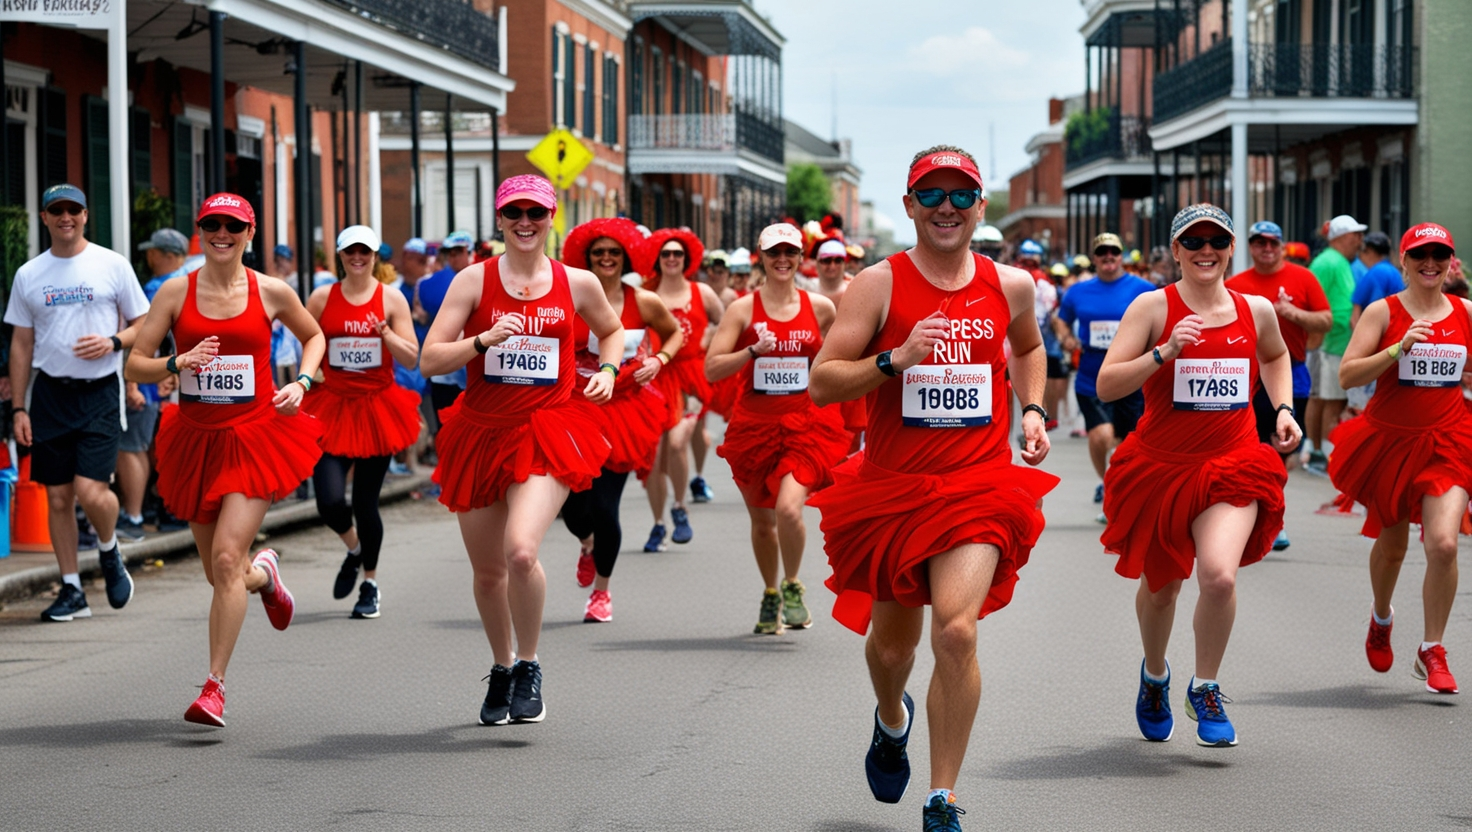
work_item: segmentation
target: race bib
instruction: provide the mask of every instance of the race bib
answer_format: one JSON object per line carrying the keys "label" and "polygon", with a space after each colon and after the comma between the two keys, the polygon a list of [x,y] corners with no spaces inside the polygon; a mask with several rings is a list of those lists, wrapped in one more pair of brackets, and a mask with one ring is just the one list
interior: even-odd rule
{"label": "race bib", "polygon": [[1462,373],[1466,363],[1467,349],[1464,345],[1416,343],[1399,360],[1399,385],[1417,387],[1455,387],[1460,385]]}
{"label": "race bib", "polygon": [[342,370],[359,371],[380,367],[382,360],[382,339],[377,337],[365,337],[350,336],[331,338],[328,344],[328,365]]}
{"label": "race bib", "polygon": [[1110,347],[1119,327],[1120,322],[1116,320],[1104,321],[1096,320],[1089,323],[1089,331],[1088,346],[1093,349],[1106,350]]}
{"label": "race bib", "polygon": [[1189,411],[1228,411],[1246,408],[1250,400],[1250,359],[1181,359],[1175,360],[1174,395],[1174,409]]}
{"label": "race bib", "polygon": [[992,421],[992,369],[990,364],[954,364],[950,365],[919,365],[903,372],[902,424],[909,427],[953,428],[989,425]]}
{"label": "race bib", "polygon": [[255,371],[253,355],[218,355],[208,364],[193,370],[184,370],[179,376],[181,400],[210,404],[238,404],[252,402],[255,397]]}
{"label": "race bib", "polygon": [[[625,335],[623,355],[623,362],[635,357],[645,338],[645,329],[625,329]],[[588,336],[587,351],[595,356],[599,355],[600,341],[596,335],[590,331]]]}
{"label": "race bib", "polygon": [[485,356],[485,376],[488,383],[544,386],[553,384],[558,380],[560,352],[559,342],[557,338],[523,335],[517,335],[509,338],[500,345],[489,349]]}
{"label": "race bib", "polygon": [[753,387],[756,392],[767,395],[787,395],[806,392],[808,387],[809,369],[809,359],[803,356],[775,357],[762,356],[755,359],[753,373]]}

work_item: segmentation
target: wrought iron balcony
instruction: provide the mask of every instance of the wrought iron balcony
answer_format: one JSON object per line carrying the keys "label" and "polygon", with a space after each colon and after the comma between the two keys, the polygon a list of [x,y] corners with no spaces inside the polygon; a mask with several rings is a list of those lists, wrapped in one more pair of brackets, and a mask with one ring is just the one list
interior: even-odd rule
{"label": "wrought iron balcony", "polygon": [[435,46],[478,65],[499,72],[498,21],[476,9],[466,0],[325,0],[330,4],[410,38]]}
{"label": "wrought iron balcony", "polygon": [[1100,126],[1107,125],[1106,129],[1091,128],[1087,121],[1079,122],[1076,128],[1065,133],[1065,167],[1072,169],[1106,158],[1124,160],[1149,158],[1152,151],[1152,144],[1148,134],[1150,119],[1134,115],[1122,115],[1114,111],[1100,112]]}
{"label": "wrought iron balcony", "polygon": [[648,150],[697,150],[734,152],[738,149],[745,149],[780,163],[782,159],[782,131],[749,114],[739,112],[723,114],[646,115],[629,115],[628,146],[631,151]]}
{"label": "wrought iron balcony", "polygon": [[1156,76],[1153,87],[1153,120],[1158,124],[1230,94],[1233,80],[1231,39],[1227,37],[1194,58]]}

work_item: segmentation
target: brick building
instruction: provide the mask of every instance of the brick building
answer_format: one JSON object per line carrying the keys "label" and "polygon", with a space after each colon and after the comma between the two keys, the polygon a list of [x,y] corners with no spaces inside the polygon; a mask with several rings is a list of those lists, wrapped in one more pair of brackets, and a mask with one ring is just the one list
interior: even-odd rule
{"label": "brick building", "polygon": [[1008,212],[997,224],[1009,244],[1015,246],[1025,239],[1033,239],[1042,245],[1050,259],[1060,259],[1074,249],[1068,245],[1064,185],[1064,127],[1066,115],[1081,108],[1081,99],[1062,100],[1054,98],[1048,101],[1048,128],[1032,137],[1025,148],[1031,157],[1030,165],[1010,177]]}

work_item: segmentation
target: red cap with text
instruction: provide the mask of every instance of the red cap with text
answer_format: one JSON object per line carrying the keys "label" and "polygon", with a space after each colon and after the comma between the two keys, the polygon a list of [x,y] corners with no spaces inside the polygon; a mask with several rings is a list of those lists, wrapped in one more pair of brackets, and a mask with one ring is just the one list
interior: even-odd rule
{"label": "red cap with text", "polygon": [[1423,245],[1434,244],[1444,245],[1456,252],[1452,234],[1444,226],[1427,222],[1415,226],[1407,230],[1401,239],[1400,250],[1402,254],[1407,251]]}
{"label": "red cap with text", "polygon": [[974,181],[978,188],[984,187],[980,173],[975,163],[964,155],[953,151],[940,151],[924,156],[913,164],[909,170],[907,189],[913,189],[919,180],[933,171],[951,169],[958,170]]}
{"label": "red cap with text", "polygon": [[245,198],[235,194],[227,193],[218,193],[206,199],[202,204],[196,220],[198,222],[211,215],[224,216],[246,222],[252,225],[256,224],[256,217],[252,206]]}

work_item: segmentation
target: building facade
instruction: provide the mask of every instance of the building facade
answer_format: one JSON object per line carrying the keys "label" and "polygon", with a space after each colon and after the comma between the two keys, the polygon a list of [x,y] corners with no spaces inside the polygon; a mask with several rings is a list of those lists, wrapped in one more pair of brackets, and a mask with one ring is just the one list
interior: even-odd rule
{"label": "building facade", "polygon": [[1080,250],[1071,245],[1068,238],[1069,218],[1065,203],[1064,171],[1065,165],[1064,131],[1067,118],[1082,109],[1082,97],[1065,100],[1055,98],[1048,101],[1048,128],[1032,137],[1026,147],[1031,159],[1030,164],[1013,175],[1009,182],[1008,213],[996,224],[1009,244],[1014,247],[1026,239],[1032,239],[1042,245],[1049,259],[1062,259],[1068,252]]}
{"label": "building facade", "polygon": [[788,165],[804,163],[817,165],[829,181],[831,194],[831,211],[843,217],[848,237],[855,237],[860,224],[860,189],[862,173],[852,158],[852,142],[848,139],[825,140],[794,121],[784,119],[785,141],[785,160]]}

